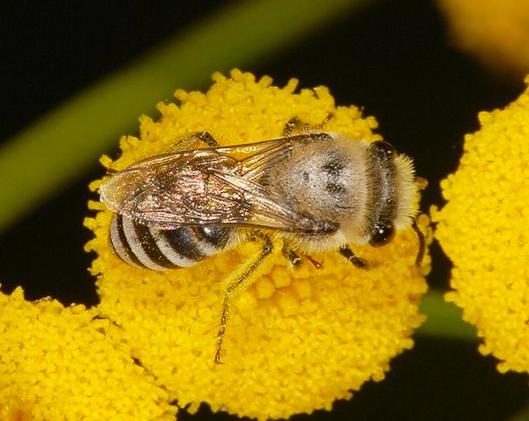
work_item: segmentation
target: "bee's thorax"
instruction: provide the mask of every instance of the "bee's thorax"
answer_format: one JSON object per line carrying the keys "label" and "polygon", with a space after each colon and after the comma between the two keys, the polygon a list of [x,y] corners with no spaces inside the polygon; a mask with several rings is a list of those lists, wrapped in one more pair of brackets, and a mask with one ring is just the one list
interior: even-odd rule
{"label": "bee's thorax", "polygon": [[286,233],[286,237],[304,251],[323,251],[336,248],[346,244],[365,244],[376,239],[391,239],[383,236],[392,233],[393,227],[400,228],[408,226],[411,222],[412,205],[416,192],[413,180],[413,168],[410,160],[403,155],[397,155],[389,143],[358,141],[334,133],[331,142],[309,144],[294,148],[289,158],[270,169],[267,187],[273,195],[280,197],[300,213],[310,215],[316,219],[336,222],[339,230],[316,236]]}

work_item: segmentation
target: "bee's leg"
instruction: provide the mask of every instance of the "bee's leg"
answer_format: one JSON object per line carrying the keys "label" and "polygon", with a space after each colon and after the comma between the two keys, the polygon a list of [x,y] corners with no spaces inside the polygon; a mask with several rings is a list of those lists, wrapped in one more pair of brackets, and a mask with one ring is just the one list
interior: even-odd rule
{"label": "bee's leg", "polygon": [[217,364],[221,364],[222,352],[222,345],[225,334],[231,299],[243,290],[251,277],[259,267],[267,256],[272,253],[273,247],[269,237],[263,236],[264,242],[263,249],[257,258],[243,263],[237,272],[233,275],[231,279],[227,280],[226,285],[224,288],[224,294],[222,306],[220,326],[217,335],[217,343],[214,361]]}
{"label": "bee's leg", "polygon": [[[294,251],[288,247],[284,247],[282,251],[284,256],[287,258],[294,267],[298,267],[302,262],[302,257]],[[303,255],[303,257],[307,259],[312,263],[314,267],[318,269],[321,268],[322,264],[318,262],[310,256],[308,255]]]}
{"label": "bee's leg", "polygon": [[294,117],[288,120],[283,130],[283,136],[288,137],[293,135],[298,134],[313,132],[317,130],[321,130],[326,123],[334,117],[334,113],[328,113],[325,119],[320,123],[314,126],[308,124],[302,121],[298,117]]}
{"label": "bee's leg", "polygon": [[282,252],[283,254],[287,259],[294,267],[298,267],[301,264],[302,260],[300,256],[294,251],[291,249],[287,247],[283,247]]}
{"label": "bee's leg", "polygon": [[344,246],[339,249],[340,254],[346,258],[349,261],[356,267],[362,269],[368,269],[368,263],[366,260],[355,255],[353,251],[347,246]]}
{"label": "bee's leg", "polygon": [[201,131],[194,134],[195,137],[206,144],[211,147],[215,147],[218,146],[218,142],[216,140],[209,132],[205,131]]}
{"label": "bee's leg", "polygon": [[282,133],[284,137],[288,137],[296,134],[308,132],[310,128],[309,124],[303,123],[298,117],[294,117],[289,119],[285,125]]}
{"label": "bee's leg", "polygon": [[214,137],[207,131],[203,131],[199,132],[196,132],[185,138],[181,139],[168,150],[172,153],[179,152],[189,150],[196,149],[201,142],[205,144],[210,147],[214,147],[218,146],[218,144]]}
{"label": "bee's leg", "polygon": [[330,120],[334,118],[334,114],[335,113],[329,112],[325,118],[317,127],[318,129],[322,129],[324,125],[328,123]]}
{"label": "bee's leg", "polygon": [[425,250],[425,239],[424,235],[420,230],[417,225],[415,219],[412,224],[412,227],[416,234],[418,239],[418,243],[419,243],[417,252],[416,256],[415,265],[418,267],[420,267],[422,261],[424,256]]}
{"label": "bee's leg", "polygon": [[319,262],[315,260],[315,259],[308,255],[304,256],[311,262],[316,269],[320,269],[322,267],[322,263]]}

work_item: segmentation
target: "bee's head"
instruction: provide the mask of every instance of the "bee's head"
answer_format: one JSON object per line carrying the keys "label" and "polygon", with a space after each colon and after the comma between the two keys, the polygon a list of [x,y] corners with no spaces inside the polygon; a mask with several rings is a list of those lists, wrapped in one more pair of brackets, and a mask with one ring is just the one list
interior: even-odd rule
{"label": "bee's head", "polygon": [[413,219],[413,203],[416,193],[414,170],[412,160],[405,155],[398,154],[392,145],[383,141],[377,141],[370,144],[370,151],[372,186],[372,209],[369,226],[369,243],[374,247],[385,245],[393,239],[396,229],[402,229],[411,226]]}
{"label": "bee's head", "polygon": [[390,242],[393,238],[395,234],[395,230],[393,224],[388,221],[384,222],[379,222],[374,225],[371,231],[370,235],[369,244],[375,247],[382,246]]}

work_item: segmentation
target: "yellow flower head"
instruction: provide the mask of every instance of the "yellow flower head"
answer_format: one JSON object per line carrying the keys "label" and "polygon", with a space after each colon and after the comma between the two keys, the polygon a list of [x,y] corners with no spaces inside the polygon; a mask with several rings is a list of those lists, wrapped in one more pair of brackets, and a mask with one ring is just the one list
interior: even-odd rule
{"label": "yellow flower head", "polygon": [[[315,254],[310,257],[323,264],[319,269],[306,259],[299,267],[293,267],[281,253],[281,239],[273,239],[274,250],[261,265],[250,286],[233,301],[224,342],[223,365],[213,363],[221,311],[223,282],[249,257],[258,255],[263,245],[247,241],[237,248],[206,259],[190,268],[156,272],[128,265],[117,258],[107,243],[112,214],[100,203],[92,202],[90,207],[98,211],[94,218],[87,218],[86,224],[96,235],[85,248],[98,254],[90,270],[99,277],[97,283],[101,297],[100,312],[121,327],[117,333],[131,345],[133,354],[181,406],[190,404],[191,412],[205,401],[214,409],[261,419],[287,417],[293,414],[331,407],[333,400],[348,397],[366,381],[383,379],[391,358],[412,346],[411,333],[423,318],[418,313],[417,302],[426,289],[424,278],[414,265],[418,241],[412,230],[403,231],[387,246],[375,249],[368,246],[354,249],[356,253],[370,262],[371,270],[359,270],[337,253]],[[101,162],[111,170],[122,170],[136,161],[167,151],[178,139],[205,129],[222,145],[235,145],[280,137],[286,122],[294,116],[311,125],[318,125],[332,115],[323,130],[340,132],[357,139],[380,140],[371,130],[377,125],[373,118],[363,118],[357,107],[337,107],[325,86],[295,92],[297,82],[293,79],[283,88],[272,86],[268,76],[257,81],[252,74],[233,71],[230,79],[216,73],[213,86],[205,93],[176,91],[180,105],[162,103],[158,105],[161,116],[157,122],[142,116],[139,139],[128,135],[121,140],[122,155],[114,161],[105,156]],[[425,230],[428,221],[420,219],[419,224]],[[91,185],[96,190],[102,180]],[[427,271],[428,257],[422,272]]]}
{"label": "yellow flower head", "polygon": [[529,175],[529,91],[525,91],[519,98],[504,109],[480,113],[479,118],[482,128],[475,133],[465,136],[464,152],[458,170],[441,183],[443,194],[448,202],[441,211],[433,211],[433,221],[438,222],[436,237],[454,265],[451,284],[455,291],[448,294],[446,298],[463,308],[465,319],[474,325],[485,342],[479,349],[484,355],[492,354],[502,361],[499,365],[499,370],[529,371],[529,232],[526,227],[529,220],[529,191],[526,186]]}
{"label": "yellow flower head", "polygon": [[65,308],[57,301],[46,299],[32,303],[24,300],[22,290],[18,288],[10,295],[0,294],[0,420],[99,420],[126,419],[173,420],[177,408],[169,406],[167,392],[155,384],[154,378],[132,361],[130,347],[121,341],[110,340],[109,330],[115,328],[110,321],[98,318],[96,309],[87,310],[82,306],[73,306]]}
{"label": "yellow flower head", "polygon": [[475,55],[492,68],[500,69],[523,75],[529,71],[529,2],[514,0],[438,0],[439,6],[447,17],[454,40],[461,49]]}

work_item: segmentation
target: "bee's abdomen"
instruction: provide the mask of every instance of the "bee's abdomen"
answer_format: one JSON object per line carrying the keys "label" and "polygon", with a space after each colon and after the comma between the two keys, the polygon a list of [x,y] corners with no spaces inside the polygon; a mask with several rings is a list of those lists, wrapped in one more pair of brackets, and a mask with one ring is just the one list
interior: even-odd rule
{"label": "bee's abdomen", "polygon": [[118,256],[127,263],[158,271],[170,268],[189,267],[200,261],[221,251],[229,241],[232,229],[228,227],[219,225],[197,226],[182,226],[172,230],[162,230],[138,223],[128,218],[124,218],[120,215],[114,215],[111,225],[110,234],[110,244]]}

